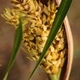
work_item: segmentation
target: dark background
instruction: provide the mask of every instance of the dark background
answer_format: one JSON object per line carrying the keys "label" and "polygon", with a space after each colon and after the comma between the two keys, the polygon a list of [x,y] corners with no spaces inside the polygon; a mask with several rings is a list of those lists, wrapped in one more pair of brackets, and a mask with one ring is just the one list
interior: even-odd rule
{"label": "dark background", "polygon": [[[74,57],[73,62],[72,69],[71,73],[70,78],[69,80],[80,80],[80,0],[73,0],[73,2],[68,12],[68,16],[72,32],[74,43]],[[2,78],[5,72],[7,64],[8,63],[12,48],[13,44],[14,36],[15,31],[14,28],[7,24],[6,24],[4,19],[0,16],[0,80],[2,80]],[[17,57],[16,56],[16,60],[12,69],[10,72],[8,80],[26,80],[28,77],[30,73],[34,67],[35,62],[34,64],[34,62],[30,62],[26,59],[25,55],[26,56],[22,50],[21,49]],[[33,78],[33,80],[48,80],[46,75],[43,70],[39,69],[38,69],[35,74]],[[10,7],[11,5],[10,6],[10,1],[8,0],[0,0],[0,14],[2,13],[5,7]]]}

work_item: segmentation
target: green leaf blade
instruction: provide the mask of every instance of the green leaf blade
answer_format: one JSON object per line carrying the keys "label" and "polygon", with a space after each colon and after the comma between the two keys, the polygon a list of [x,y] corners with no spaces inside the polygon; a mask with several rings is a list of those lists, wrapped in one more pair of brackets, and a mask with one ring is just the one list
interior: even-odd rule
{"label": "green leaf blade", "polygon": [[8,75],[10,70],[11,70],[13,64],[16,56],[21,43],[22,39],[22,23],[20,19],[19,20],[19,24],[17,29],[15,35],[14,43],[12,52],[8,65],[5,75],[3,79],[3,80],[7,80]]}
{"label": "green leaf blade", "polygon": [[31,74],[32,75],[30,75],[28,80],[30,80],[32,77],[35,71],[39,65],[43,58],[46,53],[46,52],[54,39],[63,21],[66,15],[71,4],[73,0],[62,0],[62,1],[60,5],[59,9],[57,13],[53,23],[52,26],[50,33],[46,42],[45,46],[39,59]]}

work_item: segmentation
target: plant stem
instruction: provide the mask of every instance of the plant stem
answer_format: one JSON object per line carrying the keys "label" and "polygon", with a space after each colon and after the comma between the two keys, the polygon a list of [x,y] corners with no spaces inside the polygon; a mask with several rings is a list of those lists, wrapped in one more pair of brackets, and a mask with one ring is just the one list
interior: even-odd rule
{"label": "plant stem", "polygon": [[61,68],[58,74],[52,74],[54,75],[50,74],[49,76],[50,80],[60,80]]}
{"label": "plant stem", "polygon": [[49,75],[50,79],[51,80],[59,80],[58,76],[56,75]]}

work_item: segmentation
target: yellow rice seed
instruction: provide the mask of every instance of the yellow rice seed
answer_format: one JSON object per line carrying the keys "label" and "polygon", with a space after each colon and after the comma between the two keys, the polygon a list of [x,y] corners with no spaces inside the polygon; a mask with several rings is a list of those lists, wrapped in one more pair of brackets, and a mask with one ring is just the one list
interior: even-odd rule
{"label": "yellow rice seed", "polygon": [[47,29],[48,28],[44,25],[42,25],[43,29],[43,31],[46,31]]}
{"label": "yellow rice seed", "polygon": [[[49,24],[52,25],[52,23],[54,20],[55,19],[50,17]],[[52,26],[51,25],[51,27],[52,27]]]}
{"label": "yellow rice seed", "polygon": [[57,59],[57,63],[56,66],[59,67],[61,63],[61,59],[59,59],[58,61]]}
{"label": "yellow rice seed", "polygon": [[42,48],[38,48],[39,53],[41,53],[43,49],[43,46]]}
{"label": "yellow rice seed", "polygon": [[47,39],[47,37],[45,36],[40,38],[45,42],[43,43],[45,43]]}
{"label": "yellow rice seed", "polygon": [[30,27],[35,27],[35,23],[32,23]]}
{"label": "yellow rice seed", "polygon": [[63,67],[65,59],[63,58],[62,57],[60,67]]}
{"label": "yellow rice seed", "polygon": [[51,74],[51,70],[47,69],[49,70],[44,70],[49,74]]}
{"label": "yellow rice seed", "polygon": [[23,44],[26,46],[29,44],[26,42]]}
{"label": "yellow rice seed", "polygon": [[55,50],[53,46],[51,44],[50,48],[51,52],[54,52]]}
{"label": "yellow rice seed", "polygon": [[34,37],[30,35],[31,36],[27,38],[30,40],[33,40],[34,38]]}
{"label": "yellow rice seed", "polygon": [[35,55],[35,59],[38,60],[39,60],[39,56],[37,55]]}
{"label": "yellow rice seed", "polygon": [[64,52],[62,50],[60,53],[60,58],[64,58]]}
{"label": "yellow rice seed", "polygon": [[46,36],[48,36],[50,31],[48,30],[45,31]]}
{"label": "yellow rice seed", "polygon": [[42,31],[43,32],[40,28],[35,28],[36,30],[36,34],[38,35],[42,35]]}
{"label": "yellow rice seed", "polygon": [[46,6],[44,4],[44,12],[48,17],[50,14]]}
{"label": "yellow rice seed", "polygon": [[47,36],[45,32],[46,31],[43,31],[41,36],[44,37],[46,37]]}
{"label": "yellow rice seed", "polygon": [[52,57],[52,55],[48,54],[47,58],[46,56],[46,60],[47,60],[51,61]]}
{"label": "yellow rice seed", "polygon": [[42,19],[43,24],[47,23],[46,22],[46,15],[43,14]]}
{"label": "yellow rice seed", "polygon": [[36,61],[36,58],[35,57],[31,57],[32,60]]}
{"label": "yellow rice seed", "polygon": [[52,67],[51,65],[51,70],[52,74],[57,74],[59,72],[59,68],[54,65]]}
{"label": "yellow rice seed", "polygon": [[52,59],[54,60],[58,59],[59,56],[58,53],[53,52],[52,55]]}
{"label": "yellow rice seed", "polygon": [[56,60],[52,60],[51,62],[54,66],[55,64],[56,66],[57,62]]}
{"label": "yellow rice seed", "polygon": [[37,56],[38,53],[37,50],[31,49],[31,54]]}
{"label": "yellow rice seed", "polygon": [[27,57],[27,60],[28,58],[31,62],[32,61],[34,60],[30,57]]}
{"label": "yellow rice seed", "polygon": [[47,66],[50,67],[52,64],[50,61],[46,61]]}
{"label": "yellow rice seed", "polygon": [[57,44],[55,45],[57,46],[55,46],[58,51],[63,49],[64,48],[64,44],[59,44],[61,43]]}

